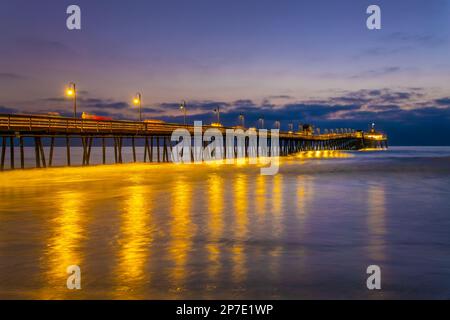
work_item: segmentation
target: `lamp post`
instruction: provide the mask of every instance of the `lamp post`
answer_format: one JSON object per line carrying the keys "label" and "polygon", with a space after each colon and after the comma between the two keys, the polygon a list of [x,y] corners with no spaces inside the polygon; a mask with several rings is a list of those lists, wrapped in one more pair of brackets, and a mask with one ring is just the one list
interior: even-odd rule
{"label": "lamp post", "polygon": [[276,120],[278,121],[275,121],[275,129],[278,129],[279,131],[280,127],[280,121]]}
{"label": "lamp post", "polygon": [[139,92],[138,92],[133,100],[133,103],[139,107],[139,121],[142,121],[142,94]]}
{"label": "lamp post", "polygon": [[186,102],[183,100],[182,104],[180,106],[180,110],[182,110],[184,115],[184,124],[186,127]]}
{"label": "lamp post", "polygon": [[69,83],[69,86],[66,91],[66,95],[69,97],[73,97],[74,104],[73,109],[74,107],[74,118],[78,117],[77,116],[77,96],[76,85],[74,82],[70,82],[72,83]]}
{"label": "lamp post", "polygon": [[220,124],[220,108],[219,106],[215,109],[214,110],[215,114],[216,112],[217,118],[217,124]]}
{"label": "lamp post", "polygon": [[239,115],[240,124],[242,127],[243,129],[245,126],[245,122],[244,115],[242,114]]}
{"label": "lamp post", "polygon": [[289,130],[288,130],[291,134],[293,131],[293,123],[289,123],[288,126]]}
{"label": "lamp post", "polygon": [[264,129],[264,118],[259,118],[260,128],[260,129]]}

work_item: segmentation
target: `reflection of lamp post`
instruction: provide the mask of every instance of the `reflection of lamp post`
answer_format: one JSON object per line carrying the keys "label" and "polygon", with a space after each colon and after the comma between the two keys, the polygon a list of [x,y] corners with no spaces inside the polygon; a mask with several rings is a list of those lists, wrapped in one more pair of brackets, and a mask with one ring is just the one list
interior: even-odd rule
{"label": "reflection of lamp post", "polygon": [[138,92],[133,100],[133,103],[139,107],[139,121],[142,121],[142,110],[141,112],[142,106],[142,94]]}
{"label": "reflection of lamp post", "polygon": [[78,117],[77,116],[77,99],[76,84],[72,82],[69,85],[69,86],[66,91],[66,95],[69,97],[73,97],[74,103],[74,118]]}
{"label": "reflection of lamp post", "polygon": [[240,124],[242,127],[243,128],[245,127],[244,116],[245,115],[241,114],[239,116]]}
{"label": "reflection of lamp post", "polygon": [[184,113],[184,124],[186,127],[186,102],[183,100],[182,104],[180,104],[180,111],[181,109]]}

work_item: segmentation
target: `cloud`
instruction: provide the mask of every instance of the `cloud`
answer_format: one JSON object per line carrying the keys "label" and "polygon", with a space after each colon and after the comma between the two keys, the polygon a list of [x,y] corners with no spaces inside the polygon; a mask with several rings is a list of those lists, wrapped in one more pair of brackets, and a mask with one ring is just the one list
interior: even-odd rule
{"label": "cloud", "polygon": [[360,54],[356,55],[355,58],[361,58],[369,56],[383,56],[394,55],[398,53],[402,53],[403,52],[412,49],[410,48],[412,47],[403,45],[404,46],[395,47],[395,48],[383,46],[381,47],[374,47],[363,50]]}
{"label": "cloud", "polygon": [[369,107],[372,112],[384,112],[393,111],[397,111],[401,110],[400,106],[398,105],[370,105]]}
{"label": "cloud", "polygon": [[450,97],[444,97],[446,98],[436,99],[435,102],[436,104],[446,106],[450,106]]}
{"label": "cloud", "polygon": [[[287,129],[289,123],[299,124],[310,123],[321,128],[344,128],[366,129],[368,124],[374,122],[383,130],[389,133],[394,144],[425,144],[429,143],[438,144],[450,144],[443,136],[448,136],[447,130],[450,125],[450,97],[427,99],[423,88],[408,88],[399,90],[383,88],[376,88],[351,91],[345,91],[325,99],[291,102],[280,105],[275,105],[263,100],[259,103],[249,99],[242,99],[230,102],[218,101],[187,101],[187,114],[189,124],[198,119],[208,124],[217,120],[213,110],[220,106],[222,124],[233,126],[238,123],[240,114],[245,115],[245,123],[247,127],[256,126],[258,119],[264,118],[266,127],[273,128],[275,121],[280,121],[282,129]],[[80,100],[79,112],[84,111],[117,119],[137,119],[137,110],[125,102],[92,97],[85,97]],[[168,102],[150,106],[143,106],[143,115],[145,119],[159,119],[171,122],[182,123],[184,116],[179,109],[180,102]],[[62,108],[58,105],[39,110],[40,113],[53,112],[59,112],[66,116],[71,116],[71,110],[66,107]],[[15,113],[16,109],[0,106],[0,113]],[[44,99],[51,102],[60,101],[60,97]],[[438,131],[439,137],[435,136]]]}
{"label": "cloud", "polygon": [[271,95],[273,96],[269,96],[268,99],[282,99],[289,100],[294,99],[294,97],[287,95]]}
{"label": "cloud", "polygon": [[[442,138],[450,124],[450,99],[445,97],[433,100],[423,101],[425,97],[424,88],[410,88],[399,90],[381,88],[379,89],[367,89],[345,92],[343,94],[325,99],[289,103],[279,106],[262,103],[256,103],[251,100],[238,100],[228,104],[221,110],[221,121],[226,125],[236,125],[239,121],[239,115],[244,113],[246,126],[251,127],[256,125],[259,118],[264,118],[266,128],[273,128],[275,121],[280,121],[282,129],[286,130],[289,123],[293,123],[295,127],[301,123],[310,123],[321,128],[342,128],[367,129],[368,124],[376,122],[378,128],[390,134],[391,143],[399,145],[414,145],[429,144],[442,145],[449,144],[448,140]],[[205,111],[196,113],[188,113],[188,121],[200,120],[207,124],[215,121],[215,115],[208,109],[214,102],[209,101],[204,104],[197,102],[198,109]],[[156,118],[168,121],[181,123],[183,118],[182,114],[175,114],[156,115]],[[439,133],[439,137],[435,137],[435,130]],[[216,103],[223,105],[223,101]]]}
{"label": "cloud", "polygon": [[[410,88],[398,90],[383,88],[363,89],[355,91],[344,91],[338,95],[331,96],[326,99],[292,102],[276,105],[265,99],[260,104],[248,99],[242,99],[230,102],[218,101],[187,101],[187,113],[189,118],[210,122],[215,121],[214,109],[221,108],[221,120],[230,125],[237,123],[240,114],[244,114],[247,123],[254,123],[261,117],[269,123],[277,121],[310,123],[342,120],[349,121],[372,121],[382,119],[400,121],[405,121],[422,117],[448,117],[447,107],[450,103],[450,98],[446,97],[423,102],[424,88]],[[92,97],[84,97],[79,99],[79,110],[123,119],[128,118],[135,119],[136,110],[126,102]],[[184,115],[180,110],[180,102],[166,102],[161,104],[143,106],[142,111],[145,118],[158,118],[182,123]],[[59,104],[68,100],[61,97],[43,99],[46,101]],[[53,106],[52,111],[57,111],[59,106]],[[63,107],[62,113],[66,112],[67,108]]]}
{"label": "cloud", "polygon": [[442,38],[435,35],[427,34],[415,34],[403,32],[395,32],[387,35],[385,38],[388,41],[399,43],[405,43],[415,45],[421,45],[429,47],[430,46],[436,46],[445,43],[445,39]]}
{"label": "cloud", "polygon": [[15,39],[15,45],[20,48],[25,49],[33,50],[34,54],[38,52],[47,53],[62,53],[60,54],[69,53],[73,53],[73,49],[61,41],[51,40],[39,37],[29,36],[31,37],[24,37]]}
{"label": "cloud", "polygon": [[10,114],[18,112],[16,111],[18,110],[8,107],[4,106],[0,106],[0,113],[5,114]]}
{"label": "cloud", "polygon": [[356,60],[362,58],[369,56],[389,56],[399,54],[403,54],[406,52],[411,52],[419,47],[428,48],[432,48],[444,45],[448,41],[445,37],[428,34],[417,34],[402,32],[393,32],[383,37],[383,43],[387,44],[387,45],[368,48],[355,56]]}
{"label": "cloud", "polygon": [[[186,103],[187,111],[191,114],[200,114],[205,112],[209,112],[211,113],[218,108],[222,110],[231,106],[231,104],[229,103],[218,101],[187,101]],[[161,103],[151,108],[161,114],[169,114],[180,111],[180,102],[169,102],[165,103]]]}
{"label": "cloud", "polygon": [[101,101],[99,102],[91,103],[87,103],[85,104],[85,108],[94,109],[107,109],[120,110],[127,109],[131,106],[128,103],[124,102],[109,102]]}
{"label": "cloud", "polygon": [[[127,103],[122,101],[115,101],[111,99],[89,98],[77,97],[77,101],[78,105],[82,108],[91,109],[106,109],[121,110],[129,108],[131,106]],[[55,97],[45,98],[38,101],[44,102],[55,103],[67,103],[68,99],[62,96],[60,97]]]}
{"label": "cloud", "polygon": [[142,107],[142,111],[143,113],[158,114],[162,114],[163,112],[163,110],[157,108],[147,107]]}
{"label": "cloud", "polygon": [[[332,97],[328,100],[334,103],[345,104],[349,103],[358,104],[368,104],[368,103],[380,105],[385,104],[402,103],[406,101],[421,98],[425,95],[421,91],[421,89],[417,88],[399,91],[398,91],[385,88],[381,89],[364,89],[356,91],[348,92],[344,92],[344,94],[340,96]],[[322,102],[327,103],[327,100]]]}
{"label": "cloud", "polygon": [[379,69],[368,70],[352,76],[349,78],[355,79],[370,78],[379,77],[399,72],[402,68],[393,66],[391,67],[387,67]]}
{"label": "cloud", "polygon": [[237,107],[244,107],[253,106],[254,104],[254,102],[252,100],[248,99],[243,99],[239,100],[236,100],[231,104]]}
{"label": "cloud", "polygon": [[26,77],[22,75],[14,73],[5,72],[1,72],[0,75],[0,80],[10,80],[8,81],[15,80],[19,80],[26,79]]}

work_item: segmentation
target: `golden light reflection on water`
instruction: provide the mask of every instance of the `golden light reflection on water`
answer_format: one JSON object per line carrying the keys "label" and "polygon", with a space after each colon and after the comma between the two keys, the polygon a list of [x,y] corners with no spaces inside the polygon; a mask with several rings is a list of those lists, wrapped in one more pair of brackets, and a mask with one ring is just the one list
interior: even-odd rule
{"label": "golden light reflection on water", "polygon": [[368,187],[368,218],[369,240],[369,257],[377,261],[385,259],[385,242],[384,238],[386,234],[385,211],[385,191],[383,185],[372,185]]}
{"label": "golden light reflection on water", "polygon": [[224,207],[223,198],[223,191],[224,193],[223,184],[223,179],[219,174],[214,174],[209,177],[208,182],[209,197],[208,198],[208,208],[210,215],[208,221],[210,234],[213,239],[217,240],[217,238],[221,236],[223,225],[223,205]]}
{"label": "golden light reflection on water", "polygon": [[255,201],[255,207],[258,220],[259,221],[261,221],[266,212],[266,181],[267,177],[263,175],[259,175],[256,179]]}
{"label": "golden light reflection on water", "polygon": [[280,236],[283,231],[282,219],[283,211],[283,175],[279,174],[273,177],[272,186],[272,203],[273,225],[273,232],[274,236]]}
{"label": "golden light reflection on water", "polygon": [[314,197],[314,178],[311,176],[297,176],[297,188],[296,192],[297,198],[296,206],[297,206],[296,210],[300,225],[301,230],[304,230],[304,225],[308,216],[308,204]]}
{"label": "golden light reflection on water", "polygon": [[196,227],[192,222],[191,212],[192,190],[192,184],[191,184],[183,179],[175,180],[172,190],[172,207],[170,211],[172,220],[170,225],[171,227],[170,233],[169,254],[173,266],[170,271],[170,277],[173,285],[177,291],[186,291],[185,282],[188,271],[186,267],[188,260],[192,244],[192,239],[195,235],[196,231]]}
{"label": "golden light reflection on water", "polygon": [[221,265],[220,264],[221,250],[218,244],[223,231],[223,213],[224,204],[223,200],[224,194],[223,178],[217,174],[214,174],[209,177],[208,182],[209,197],[208,210],[209,217],[207,222],[208,224],[209,238],[206,247],[208,254],[208,275],[212,280],[216,277],[220,270]]}
{"label": "golden light reflection on water", "polygon": [[[272,196],[271,201],[272,209],[271,211],[273,216],[271,218],[272,224],[272,228],[271,236],[277,238],[281,237],[283,233],[283,221],[284,217],[283,206],[284,206],[283,199],[283,176],[280,174],[274,176],[272,182]],[[280,258],[282,250],[282,246],[276,245],[271,249],[269,253],[270,257],[270,263],[269,268],[274,277],[279,277],[280,265]]]}
{"label": "golden light reflection on water", "polygon": [[232,278],[234,283],[240,283],[244,281],[247,275],[246,263],[245,248],[243,243],[246,239],[248,231],[248,199],[247,188],[248,178],[245,174],[239,173],[234,180],[234,203],[235,207],[234,209],[235,213],[234,234],[236,241],[231,250],[233,263]]}
{"label": "golden light reflection on water", "polygon": [[304,179],[302,176],[298,176],[297,179],[297,203],[296,201],[297,207],[297,212],[299,216],[301,222],[303,222],[305,219],[307,213],[305,209],[306,185],[305,187]]}
{"label": "golden light reflection on water", "polygon": [[118,260],[115,279],[118,281],[118,288],[120,291],[124,290],[129,291],[134,287],[140,287],[149,282],[149,272],[145,272],[145,266],[149,259],[151,252],[152,234],[150,225],[152,217],[151,206],[153,200],[148,186],[138,185],[128,187],[125,192],[126,198],[121,215],[120,232],[120,238],[118,252]]}
{"label": "golden light reflection on water", "polygon": [[[48,234],[34,233],[30,236],[49,243],[43,253],[31,245],[23,250],[38,250],[46,279],[39,297],[44,298],[66,297],[66,266],[74,264],[91,267],[87,277],[108,279],[97,287],[88,287],[92,282],[82,282],[83,290],[81,294],[91,294],[97,298],[108,292],[116,292],[119,298],[151,298],[155,295],[173,298],[186,297],[205,297],[204,289],[210,285],[209,297],[233,297],[232,290],[238,288],[256,296],[260,287],[253,283],[256,274],[263,269],[268,283],[278,286],[288,278],[283,276],[284,271],[311,272],[314,268],[306,258],[316,250],[303,243],[314,242],[314,213],[326,212],[327,208],[317,205],[321,201],[319,191],[329,192],[320,176],[300,175],[296,171],[284,172],[272,177],[260,175],[254,168],[220,168],[201,166],[177,167],[170,165],[131,165],[82,168],[52,169],[46,171],[47,194],[56,195],[39,203],[30,198],[31,205],[42,206],[37,212],[48,217]],[[369,253],[372,259],[384,259],[386,226],[385,221],[386,196],[383,185],[372,185],[367,192],[368,200],[354,210],[368,210],[367,222]],[[43,181],[43,170],[9,173],[8,188],[17,188],[18,183],[27,180],[34,187]],[[19,205],[27,196],[26,192],[15,199],[10,199],[9,208]],[[102,245],[112,243],[104,237],[114,235],[119,240],[103,252]],[[20,226],[21,219],[33,217],[18,214],[10,217]],[[207,212],[197,212],[196,201],[207,206]],[[28,265],[36,262],[29,252],[24,251]],[[105,228],[99,222],[111,221],[115,229]],[[109,202],[106,209],[99,205],[105,201]],[[103,268],[106,264],[112,267],[105,272]],[[54,293],[54,288],[61,288],[60,293]],[[99,186],[104,186],[104,192],[99,192]],[[36,271],[33,276],[43,276]],[[31,187],[27,184],[19,190]],[[294,262],[295,268],[287,268]],[[332,265],[335,261],[324,261]],[[206,222],[202,226],[197,221]],[[28,276],[24,273],[24,283]],[[195,191],[205,190],[204,194]]]}
{"label": "golden light reflection on water", "polygon": [[[296,194],[296,211],[297,215],[298,223],[297,231],[299,236],[302,240],[306,238],[306,234],[307,229],[306,225],[310,212],[310,207],[309,209],[310,202],[314,200],[314,196],[315,192],[314,187],[314,178],[310,176],[298,176],[296,181],[297,185]],[[304,246],[300,246],[298,250],[300,255],[304,256],[307,252]],[[300,270],[305,267],[305,260],[300,258],[298,268]]]}
{"label": "golden light reflection on water", "polygon": [[[84,257],[82,248],[86,239],[85,233],[86,223],[86,217],[82,205],[85,197],[85,193],[78,191],[64,191],[55,197],[59,208],[55,213],[55,217],[51,221],[50,239],[48,241],[48,247],[45,253],[44,261],[46,273],[47,282],[54,291],[58,298],[59,290],[66,287],[67,274],[66,270],[68,266],[73,265],[83,266]],[[42,299],[53,298],[53,291],[51,289],[43,291]]]}
{"label": "golden light reflection on water", "polygon": [[336,158],[346,158],[353,157],[353,155],[352,154],[337,150],[324,150],[318,151],[306,151],[300,152],[295,155],[296,158],[305,159],[313,158],[317,159]]}

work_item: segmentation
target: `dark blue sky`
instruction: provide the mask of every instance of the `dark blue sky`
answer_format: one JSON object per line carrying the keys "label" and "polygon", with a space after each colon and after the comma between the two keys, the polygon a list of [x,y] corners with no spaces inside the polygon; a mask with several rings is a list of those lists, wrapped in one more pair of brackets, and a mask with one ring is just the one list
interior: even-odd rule
{"label": "dark blue sky", "polygon": [[[188,101],[190,119],[213,120],[212,109],[220,104],[224,121],[234,124],[239,113],[245,112],[248,125],[253,125],[257,118],[264,116],[268,125],[280,119],[286,128],[289,122],[311,122],[321,127],[366,127],[372,120],[389,133],[393,144],[449,144],[447,139],[450,122],[450,58],[450,2],[444,0],[422,1],[415,0],[373,1],[230,0],[226,1],[211,0],[117,1],[98,0],[80,1],[45,0],[39,1],[2,0],[0,14],[0,112],[51,112],[70,113],[70,102],[62,96],[67,82],[75,81],[79,88],[80,110],[130,119],[136,116],[136,110],[129,104],[135,91],[142,91],[146,118],[162,118],[175,121],[183,121],[177,105],[183,99]],[[82,11],[82,31],[70,31],[65,28],[66,9],[69,4],[78,4]],[[370,31],[366,28],[366,7],[376,3],[382,8],[382,30]],[[441,134],[432,140],[436,132]]]}

